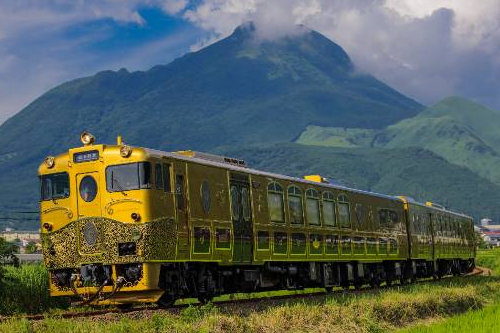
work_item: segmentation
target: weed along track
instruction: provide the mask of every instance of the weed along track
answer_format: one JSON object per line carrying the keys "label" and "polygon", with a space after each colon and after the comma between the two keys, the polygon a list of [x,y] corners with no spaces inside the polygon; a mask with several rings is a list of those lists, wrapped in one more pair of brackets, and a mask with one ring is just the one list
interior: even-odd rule
{"label": "weed along track", "polygon": [[125,317],[134,318],[146,318],[156,314],[177,316],[182,315],[183,311],[188,308],[199,309],[194,311],[203,312],[205,308],[214,308],[223,313],[247,313],[281,306],[306,302],[313,304],[321,304],[326,302],[330,298],[334,299],[340,297],[360,297],[387,292],[395,291],[399,292],[405,288],[410,288],[419,284],[431,284],[445,281],[462,280],[467,280],[468,277],[487,276],[491,275],[491,270],[480,267],[476,267],[473,272],[467,274],[462,277],[446,277],[441,280],[427,279],[415,281],[412,285],[405,285],[397,284],[389,286],[385,285],[375,288],[364,286],[358,289],[352,288],[348,290],[339,288],[335,289],[331,292],[319,291],[314,290],[291,294],[287,291],[282,291],[280,296],[279,292],[267,293],[258,293],[246,295],[230,295],[226,297],[220,297],[211,303],[205,305],[198,302],[179,304],[165,308],[157,306],[145,305],[124,309],[114,308],[84,311],[71,311],[54,314],[44,314],[21,316],[12,316],[0,318],[0,322],[4,322],[17,319],[19,320],[24,319],[30,321],[41,321],[49,318],[60,319],[64,319],[109,318],[113,316],[117,318]]}

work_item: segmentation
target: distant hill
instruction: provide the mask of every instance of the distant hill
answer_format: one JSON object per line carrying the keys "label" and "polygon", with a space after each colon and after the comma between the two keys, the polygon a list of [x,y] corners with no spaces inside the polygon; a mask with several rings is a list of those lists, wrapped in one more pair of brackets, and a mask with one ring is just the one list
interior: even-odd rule
{"label": "distant hill", "polygon": [[99,142],[114,142],[116,135],[122,134],[128,143],[166,150],[186,149],[211,150],[222,145],[266,144],[293,141],[308,125],[358,127],[380,129],[417,114],[424,107],[369,75],[358,73],[345,51],[338,45],[316,32],[300,27],[300,33],[272,42],[260,42],[255,39],[253,26],[249,24],[236,29],[232,35],[197,52],[187,54],[169,64],[157,66],[145,72],[108,71],[62,84],[41,96],[20,112],[0,126],[0,210],[17,210],[36,207],[38,192],[36,174],[37,166],[45,156],[57,154],[73,146],[80,145],[78,138],[81,130],[88,130],[95,134]]}
{"label": "distant hill", "polygon": [[296,142],[304,144],[334,147],[352,147],[404,148],[413,147],[422,148],[433,152],[437,155],[456,165],[462,166],[500,186],[500,130],[500,113],[465,99],[457,97],[449,97],[428,108],[415,116],[401,121],[382,130],[376,130],[336,128],[328,128],[313,126],[308,127],[299,137]]}

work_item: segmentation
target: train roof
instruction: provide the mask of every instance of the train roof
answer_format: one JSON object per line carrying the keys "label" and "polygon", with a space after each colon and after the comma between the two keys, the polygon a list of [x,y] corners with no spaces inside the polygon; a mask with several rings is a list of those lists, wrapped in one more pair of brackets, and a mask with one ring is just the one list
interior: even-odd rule
{"label": "train roof", "polygon": [[463,217],[470,219],[472,219],[472,217],[462,213],[458,212],[452,211],[443,206],[434,204],[429,202],[430,203],[423,203],[415,201],[413,198],[407,197],[403,197],[402,200],[406,200],[409,204],[422,207],[429,209],[446,213],[448,213]]}
{"label": "train roof", "polygon": [[196,155],[191,156],[187,156],[177,152],[168,152],[147,148],[141,148],[151,155],[156,155],[174,158],[186,161],[190,161],[205,165],[214,166],[223,168],[234,171],[278,179],[298,182],[317,186],[319,185],[323,187],[339,190],[341,190],[367,195],[373,196],[402,203],[401,199],[397,197],[373,192],[350,188],[345,186],[327,183],[321,183],[301,178],[293,177],[280,174],[253,169],[245,166],[239,166],[234,164],[196,157]]}
{"label": "train roof", "polygon": [[[411,198],[407,197],[394,196],[356,189],[340,185],[328,183],[321,183],[301,178],[293,177],[275,173],[249,168],[242,160],[214,155],[201,153],[202,158],[197,157],[198,152],[192,152],[192,155],[188,155],[177,152],[166,152],[158,150],[146,148],[141,148],[150,154],[154,154],[162,156],[166,156],[182,160],[195,162],[201,164],[224,168],[230,170],[278,179],[293,181],[317,186],[319,185],[328,188],[347,191],[365,195],[373,196],[384,199],[402,203],[406,201],[412,204],[447,213],[472,219],[470,216],[457,212],[451,211],[441,206],[431,206],[418,202]],[[234,163],[227,163],[226,160],[232,160]],[[214,158],[220,157],[219,162]]]}

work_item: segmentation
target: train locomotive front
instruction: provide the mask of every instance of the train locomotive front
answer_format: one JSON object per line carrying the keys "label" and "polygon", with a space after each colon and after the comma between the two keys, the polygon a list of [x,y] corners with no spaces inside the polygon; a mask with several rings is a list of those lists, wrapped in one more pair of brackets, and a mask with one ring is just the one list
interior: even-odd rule
{"label": "train locomotive front", "polygon": [[151,177],[153,165],[161,165],[163,161],[153,164],[148,153],[144,149],[132,148],[123,144],[119,137],[116,145],[93,145],[94,137],[87,132],[80,137],[85,146],[72,149],[56,157],[47,157],[39,168],[41,187],[41,199],[40,204],[42,245],[45,264],[50,274],[50,292],[52,296],[75,296],[88,303],[113,304],[123,304],[133,302],[157,302],[163,293],[158,284],[161,262],[175,259],[176,239],[172,198],[166,165],[153,185]]}

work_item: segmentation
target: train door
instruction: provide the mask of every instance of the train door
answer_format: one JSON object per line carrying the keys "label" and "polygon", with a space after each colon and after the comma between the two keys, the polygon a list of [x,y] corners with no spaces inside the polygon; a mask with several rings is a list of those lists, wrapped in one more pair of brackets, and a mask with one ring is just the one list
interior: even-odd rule
{"label": "train door", "polygon": [[76,179],[78,193],[77,197],[78,213],[78,217],[101,216],[101,208],[100,191],[103,189],[99,189],[98,184],[100,184],[99,179],[99,172],[91,172],[87,173],[77,174]]}
{"label": "train door", "polygon": [[233,262],[251,262],[252,258],[253,232],[250,199],[250,191],[248,175],[236,174],[230,174],[230,190],[231,212],[233,224],[234,241],[233,250]]}
{"label": "train door", "polygon": [[190,233],[188,221],[188,205],[186,189],[186,173],[185,164],[177,161],[174,165],[174,185],[175,207],[175,212],[177,224],[177,259],[188,259],[190,255]]}

